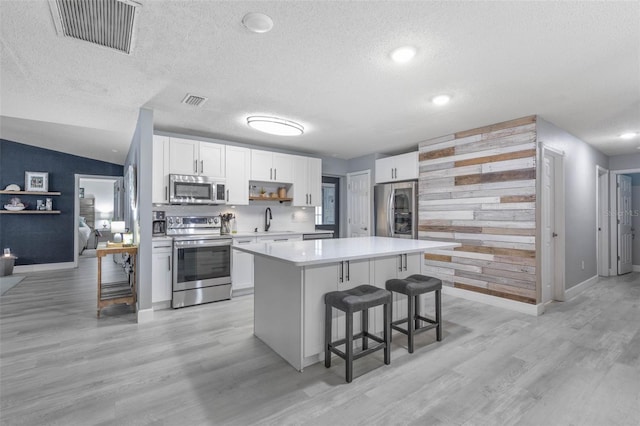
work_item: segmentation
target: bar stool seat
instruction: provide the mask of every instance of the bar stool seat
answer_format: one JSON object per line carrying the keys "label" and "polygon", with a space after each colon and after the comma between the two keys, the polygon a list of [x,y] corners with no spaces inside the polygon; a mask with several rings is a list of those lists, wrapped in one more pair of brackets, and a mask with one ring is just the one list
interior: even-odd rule
{"label": "bar stool seat", "polygon": [[[414,348],[414,334],[436,328],[436,335],[437,341],[442,341],[441,297],[442,281],[439,279],[419,274],[415,274],[403,279],[393,279],[387,280],[385,286],[387,290],[398,293],[405,294],[408,300],[408,314],[406,318],[399,319],[391,322],[391,328],[400,332],[408,336],[408,352],[413,354]],[[435,320],[420,315],[420,304],[419,295],[435,291]],[[407,323],[407,329],[397,326],[403,323]],[[429,325],[422,326],[421,322],[427,323]]]}
{"label": "bar stool seat", "polygon": [[[378,350],[384,349],[384,363],[388,365],[390,361],[391,310],[392,294],[387,290],[369,285],[362,285],[348,290],[325,293],[325,367],[329,368],[331,364],[331,353],[334,353],[345,360],[346,375],[346,382],[352,382],[353,361]],[[384,312],[383,339],[368,332],[368,310],[377,306],[383,306]],[[332,335],[332,307],[346,313],[346,321],[345,338],[335,341],[331,341]],[[353,312],[362,311],[362,331],[354,336],[353,332]],[[362,337],[362,350],[354,354],[353,340]],[[368,348],[368,339],[378,342],[376,346]],[[336,347],[345,344],[344,353]]]}

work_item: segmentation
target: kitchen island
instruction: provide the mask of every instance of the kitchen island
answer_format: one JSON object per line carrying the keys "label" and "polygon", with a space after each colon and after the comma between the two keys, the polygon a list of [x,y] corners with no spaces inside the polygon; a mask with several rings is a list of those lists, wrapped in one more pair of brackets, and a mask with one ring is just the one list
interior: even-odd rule
{"label": "kitchen island", "polygon": [[[377,237],[353,238],[287,242],[277,244],[261,243],[234,247],[233,249],[254,254],[254,334],[300,372],[304,367],[323,360],[324,328],[324,294],[330,291],[345,290],[363,284],[369,284],[384,288],[387,279],[404,277],[421,272],[424,252],[458,247],[457,243]],[[337,338],[344,336],[344,314],[335,310],[333,320]],[[374,309],[371,314],[370,327],[375,333],[382,329],[382,314]],[[404,300],[394,300],[394,315],[407,315]],[[354,317],[354,327],[359,328],[359,318]]]}

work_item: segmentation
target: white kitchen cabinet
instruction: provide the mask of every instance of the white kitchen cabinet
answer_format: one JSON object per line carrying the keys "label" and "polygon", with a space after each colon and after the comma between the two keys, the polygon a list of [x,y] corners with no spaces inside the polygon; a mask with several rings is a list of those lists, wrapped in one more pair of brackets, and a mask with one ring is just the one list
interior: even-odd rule
{"label": "white kitchen cabinet", "polygon": [[239,205],[249,205],[249,183],[251,163],[251,149],[233,146],[226,146],[225,160],[226,166],[226,195],[228,204]]}
{"label": "white kitchen cabinet", "polygon": [[376,160],[375,179],[376,183],[401,181],[408,180],[418,179],[419,175],[418,162],[418,151],[389,157]]}
{"label": "white kitchen cabinet", "polygon": [[225,145],[187,139],[171,137],[169,143],[169,170],[171,174],[198,175],[225,179]]}
{"label": "white kitchen cabinet", "polygon": [[[242,292],[247,292],[254,287],[254,255],[247,253],[233,250],[232,257],[232,289],[235,293]],[[254,237],[239,237],[233,239],[233,245],[236,246],[255,243],[257,238]]]}
{"label": "white kitchen cabinet", "polygon": [[170,239],[158,241],[154,241],[152,245],[152,302],[153,304],[165,302],[167,308],[172,298],[172,243]]}
{"label": "white kitchen cabinet", "polygon": [[302,241],[302,234],[285,234],[287,235],[264,236],[257,237],[257,242],[261,242],[274,243],[283,242]]}
{"label": "white kitchen cabinet", "polygon": [[285,183],[293,183],[293,155],[277,153],[267,151],[255,150],[251,150],[251,180],[257,181]]}
{"label": "white kitchen cabinet", "polygon": [[322,201],[321,189],[322,185],[322,163],[321,159],[301,156],[295,156],[293,161],[294,167],[293,190],[293,206],[322,206]]}
{"label": "white kitchen cabinet", "polygon": [[169,169],[169,137],[164,136],[154,135],[153,138],[152,171],[152,203],[157,204],[169,203],[169,185],[168,181]]}
{"label": "white kitchen cabinet", "polygon": [[[423,257],[423,253],[411,253],[377,258],[373,260],[374,285],[381,288],[386,288],[386,281],[395,278],[403,279],[414,274],[420,274]],[[393,320],[406,317],[407,313],[407,297],[393,292],[394,303],[393,301]],[[382,326],[383,322],[382,313],[375,313],[374,325],[373,329],[377,332],[382,331]]]}
{"label": "white kitchen cabinet", "polygon": [[[347,290],[365,284],[369,284],[371,277],[371,262],[367,260],[351,260],[328,265],[306,266],[304,272],[304,357],[311,356],[323,352],[324,339],[325,309],[324,296],[328,291]],[[332,340],[340,339],[345,337],[345,314],[338,310],[332,309]],[[354,335],[361,330],[361,316],[357,312],[354,316]],[[371,309],[370,316],[375,309]]]}

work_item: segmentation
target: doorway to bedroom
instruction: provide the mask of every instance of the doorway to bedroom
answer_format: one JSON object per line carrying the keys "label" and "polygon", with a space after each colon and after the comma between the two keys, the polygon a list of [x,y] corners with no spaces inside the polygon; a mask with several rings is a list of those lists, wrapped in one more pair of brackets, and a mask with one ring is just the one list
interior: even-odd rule
{"label": "doorway to bedroom", "polygon": [[77,225],[75,229],[76,235],[75,241],[74,262],[77,267],[79,257],[95,257],[95,250],[98,243],[105,242],[111,238],[111,221],[123,220],[123,177],[91,175],[81,175],[75,174],[75,218]]}

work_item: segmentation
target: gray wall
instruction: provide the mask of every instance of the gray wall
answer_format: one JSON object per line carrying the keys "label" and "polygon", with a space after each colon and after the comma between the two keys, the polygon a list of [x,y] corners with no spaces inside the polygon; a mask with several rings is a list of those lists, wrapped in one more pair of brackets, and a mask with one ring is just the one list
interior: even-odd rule
{"label": "gray wall", "polygon": [[[596,164],[604,168],[609,168],[609,160],[607,156],[555,125],[538,117],[538,141],[564,152],[565,184],[565,227],[566,237],[565,260],[565,288],[570,288],[584,281],[597,275],[596,250]],[[583,260],[585,264],[585,269],[580,268]]]}
{"label": "gray wall", "polygon": [[640,169],[640,152],[636,154],[631,154],[616,156],[609,157],[609,170],[623,170]]}
{"label": "gray wall", "polygon": [[139,113],[137,125],[124,166],[124,174],[126,175],[130,165],[134,167],[136,172],[137,198],[135,209],[131,206],[128,189],[128,183],[125,178],[125,220],[139,245],[137,272],[138,286],[137,294],[138,298],[138,310],[147,310],[152,309],[152,251],[151,247],[152,241],[152,200],[150,188],[152,187],[153,111],[142,108]]}

